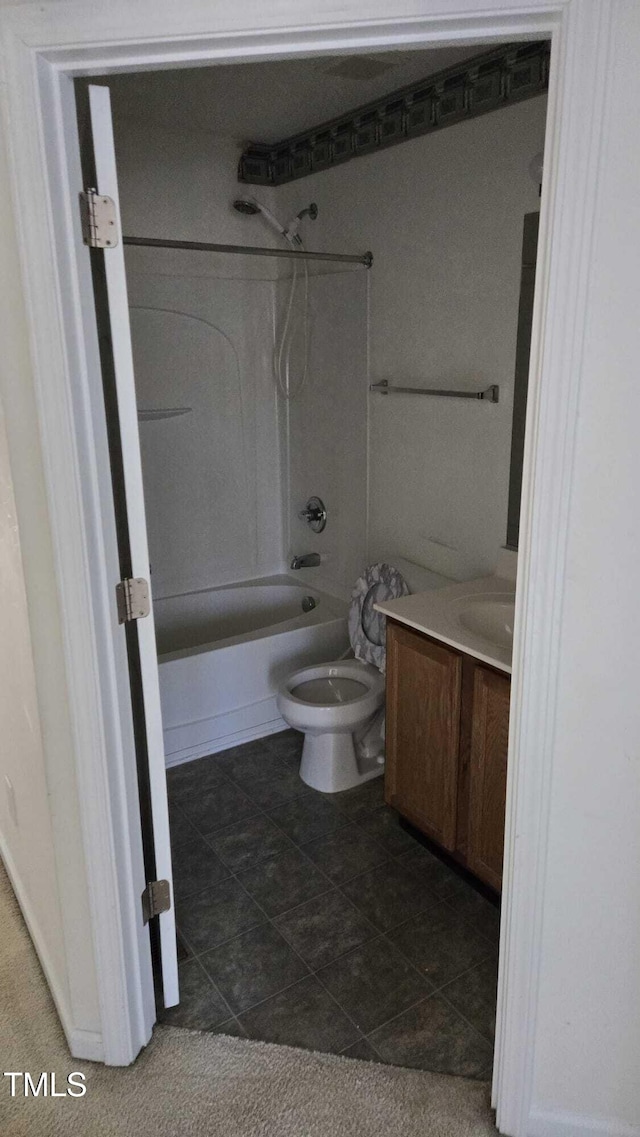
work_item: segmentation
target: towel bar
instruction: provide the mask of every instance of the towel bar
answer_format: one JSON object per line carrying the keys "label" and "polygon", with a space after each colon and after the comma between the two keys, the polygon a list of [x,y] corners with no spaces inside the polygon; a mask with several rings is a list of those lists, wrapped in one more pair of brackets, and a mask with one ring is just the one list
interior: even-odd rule
{"label": "towel bar", "polygon": [[482,391],[477,392],[440,389],[419,388],[389,385],[388,380],[383,380],[377,383],[370,384],[370,391],[386,394],[393,393],[426,395],[453,398],[461,398],[488,401],[496,404],[499,400],[499,385],[494,384]]}

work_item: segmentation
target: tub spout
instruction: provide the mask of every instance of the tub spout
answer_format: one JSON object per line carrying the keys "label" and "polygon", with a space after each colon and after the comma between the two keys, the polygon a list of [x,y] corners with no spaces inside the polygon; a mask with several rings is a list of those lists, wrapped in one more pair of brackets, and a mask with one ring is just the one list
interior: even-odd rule
{"label": "tub spout", "polygon": [[293,556],[291,563],[291,570],[297,570],[302,568],[315,567],[320,566],[320,555],[317,553],[309,553],[311,554],[297,555]]}

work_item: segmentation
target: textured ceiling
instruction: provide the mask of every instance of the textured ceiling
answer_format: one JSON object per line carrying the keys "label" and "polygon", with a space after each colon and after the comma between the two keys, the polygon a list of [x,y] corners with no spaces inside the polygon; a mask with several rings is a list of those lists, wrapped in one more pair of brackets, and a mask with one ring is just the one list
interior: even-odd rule
{"label": "textured ceiling", "polygon": [[483,49],[465,47],[312,58],[110,76],[102,80],[111,87],[114,115],[181,128],[189,127],[231,137],[238,141],[276,141],[346,112],[404,85],[417,81],[473,55]]}

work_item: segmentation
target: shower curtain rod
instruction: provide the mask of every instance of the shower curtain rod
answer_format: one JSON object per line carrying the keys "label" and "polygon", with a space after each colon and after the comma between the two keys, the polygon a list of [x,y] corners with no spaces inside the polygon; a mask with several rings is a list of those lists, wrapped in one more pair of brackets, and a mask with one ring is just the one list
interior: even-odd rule
{"label": "shower curtain rod", "polygon": [[193,251],[215,252],[308,260],[314,260],[361,264],[369,268],[373,265],[373,256],[371,252],[360,255],[353,255],[333,253],[310,252],[303,250],[274,249],[259,247],[190,241],[156,239],[140,237],[123,236],[123,244],[125,245]]}

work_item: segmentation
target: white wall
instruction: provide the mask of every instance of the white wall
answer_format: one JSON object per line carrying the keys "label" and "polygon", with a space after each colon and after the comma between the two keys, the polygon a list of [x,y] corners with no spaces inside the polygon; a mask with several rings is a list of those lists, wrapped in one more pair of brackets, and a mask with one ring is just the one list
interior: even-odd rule
{"label": "white wall", "polygon": [[372,250],[370,344],[372,381],[384,380],[401,385],[477,389],[500,383],[499,405],[406,396],[370,396],[369,559],[400,556],[462,580],[494,569],[498,549],[505,539],[523,214],[539,208],[538,191],[528,172],[529,161],[543,148],[546,99],[541,97],[347,163],[277,190],[276,200],[286,199],[289,210],[302,199],[316,199],[320,215],[311,230],[314,247],[349,252]]}
{"label": "white wall", "polygon": [[19,537],[4,417],[0,406],[0,582],[2,597],[0,608],[0,806],[0,851],[15,885],[22,892],[23,904],[37,925],[51,970],[68,999],[68,988],[60,907],[40,724]]}
{"label": "white wall", "polygon": [[[88,900],[73,761],[74,747],[68,716],[60,621],[51,545],[23,304],[17,282],[20,276],[4,146],[0,138],[0,341],[3,345],[0,372],[0,698],[0,853],[8,870],[73,1051],[99,1058],[101,1053],[100,1020]],[[19,519],[15,498],[21,502]]]}
{"label": "white wall", "polygon": [[[127,265],[138,404],[142,407],[191,407],[193,412],[180,418],[143,422],[140,429],[154,594],[163,597],[282,571],[283,544],[277,399],[272,378],[274,302],[278,262],[267,258],[128,249]],[[241,190],[235,177],[240,148],[229,140],[196,131],[177,131],[121,119],[116,122],[116,142],[124,230],[133,235],[272,246],[275,238],[260,217],[243,217],[230,204]]]}

